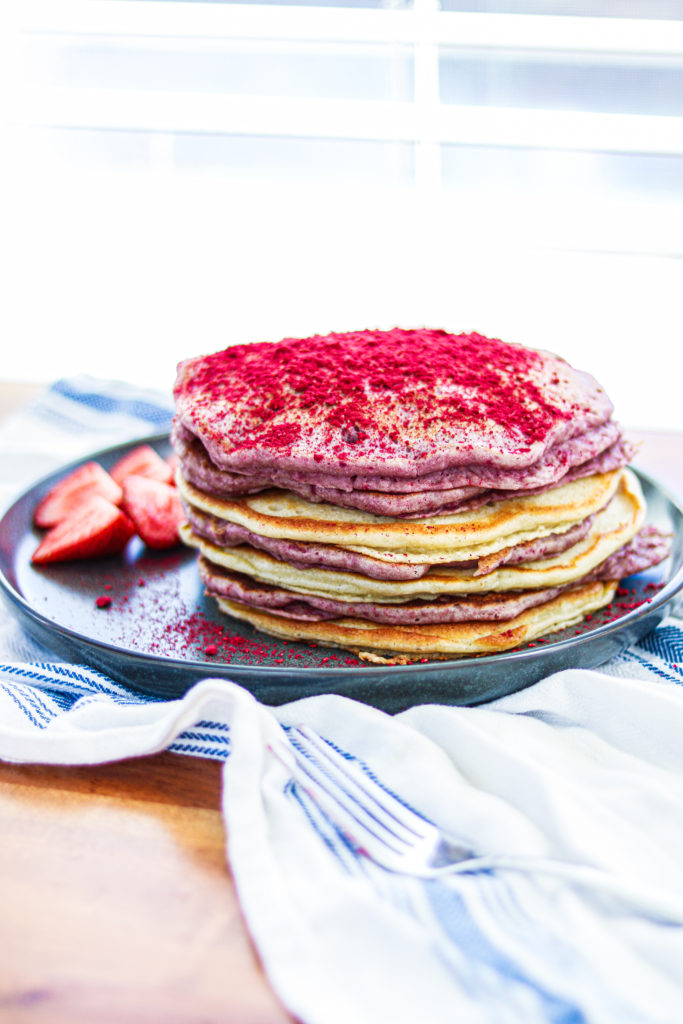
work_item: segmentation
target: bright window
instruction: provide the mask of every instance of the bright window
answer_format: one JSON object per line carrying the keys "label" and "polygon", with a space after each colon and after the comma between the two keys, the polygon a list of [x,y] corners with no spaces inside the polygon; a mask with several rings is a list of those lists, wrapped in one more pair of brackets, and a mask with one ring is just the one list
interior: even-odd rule
{"label": "bright window", "polygon": [[5,371],[10,377],[53,376],[81,370],[168,387],[177,358],[232,342],[362,326],[434,324],[455,329],[474,329],[553,349],[600,374],[634,424],[671,426],[675,401],[635,393],[630,368],[641,361],[643,339],[656,366],[681,342],[678,311],[683,250],[683,0],[545,0],[273,3],[210,3],[157,0],[82,0],[57,4],[28,1],[16,8],[21,57],[14,63],[12,117],[16,141],[12,313],[15,344]]}

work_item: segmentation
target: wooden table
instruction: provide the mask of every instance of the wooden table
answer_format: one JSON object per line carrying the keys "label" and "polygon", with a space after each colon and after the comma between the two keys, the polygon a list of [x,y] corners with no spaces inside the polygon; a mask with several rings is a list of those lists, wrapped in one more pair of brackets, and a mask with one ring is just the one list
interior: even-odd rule
{"label": "wooden table", "polygon": [[[243,922],[224,853],[225,837],[219,808],[220,764],[206,760],[166,753],[121,763],[83,768],[0,765],[0,1021],[44,1024],[122,1024],[128,1022],[158,1024],[273,1024],[292,1021],[269,987]],[[683,433],[631,432],[642,444],[636,463],[683,497]],[[15,389],[0,384],[0,417],[13,403]],[[30,386],[21,392],[22,400],[32,395]]]}

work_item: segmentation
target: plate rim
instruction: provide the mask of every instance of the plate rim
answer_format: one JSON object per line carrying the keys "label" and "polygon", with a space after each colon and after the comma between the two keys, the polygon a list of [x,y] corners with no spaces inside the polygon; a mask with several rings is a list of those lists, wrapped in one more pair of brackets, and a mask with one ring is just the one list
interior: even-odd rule
{"label": "plate rim", "polygon": [[[646,615],[651,615],[674,599],[683,588],[683,560],[673,576],[650,601],[628,612],[612,622],[603,623],[577,636],[571,636],[557,641],[550,647],[506,651],[479,656],[423,661],[417,660],[405,665],[367,663],[351,666],[331,665],[319,666],[327,679],[356,677],[360,673],[368,682],[387,673],[399,678],[412,675],[418,671],[427,675],[472,664],[484,669],[488,666],[539,660],[551,652],[560,655],[599,638],[606,638],[621,631],[630,624]],[[195,659],[180,659],[139,650],[134,650],[107,643],[55,622],[38,612],[11,583],[0,564],[0,591],[13,607],[43,629],[57,633],[80,646],[93,647],[107,655],[125,659],[143,659],[151,664],[190,670],[206,667],[210,674],[211,669],[240,676],[254,674],[252,665],[213,663]],[[117,452],[144,444],[170,444],[169,432],[164,431],[127,440],[81,456],[45,474],[24,490],[4,509],[0,518],[0,529],[8,517],[35,492],[39,492],[72,470],[89,461],[114,459]],[[683,522],[683,503],[648,473],[634,466],[628,466],[636,476],[651,487],[677,511]],[[278,677],[291,676],[293,671],[305,676],[311,669],[292,666],[258,665],[259,671],[275,682]]]}

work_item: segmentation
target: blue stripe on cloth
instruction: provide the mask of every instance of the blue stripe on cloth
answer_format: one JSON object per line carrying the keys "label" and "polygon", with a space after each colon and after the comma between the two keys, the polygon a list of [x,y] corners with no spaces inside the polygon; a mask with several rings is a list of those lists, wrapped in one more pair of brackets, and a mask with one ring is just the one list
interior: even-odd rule
{"label": "blue stripe on cloth", "polygon": [[0,683],[0,689],[7,693],[13,701],[26,716],[35,727],[41,729],[45,728],[55,716],[56,713],[48,714],[30,702],[25,700],[25,695],[20,687],[10,684]]}
{"label": "blue stripe on cloth", "polygon": [[210,729],[220,731],[229,731],[229,724],[222,722],[217,722],[205,720],[202,720],[196,724],[198,728]]}
{"label": "blue stripe on cloth", "polygon": [[226,760],[229,754],[228,750],[219,746],[205,745],[184,742],[182,735],[166,749],[171,752],[203,757],[218,760]]}
{"label": "blue stripe on cloth", "polygon": [[683,676],[683,630],[673,625],[665,625],[659,627],[654,631],[641,639],[636,646],[657,656],[668,664],[672,670]]}
{"label": "blue stripe on cloth", "polygon": [[32,666],[8,664],[0,664],[0,671],[30,680],[45,689],[58,688],[63,692],[79,697],[86,693],[104,694],[117,703],[145,703],[162,699],[153,697],[147,698],[135,694],[96,671],[83,666],[58,663],[36,663]]}
{"label": "blue stripe on cloth", "polygon": [[[592,955],[585,956],[581,948],[567,941],[567,935],[557,928],[555,895],[547,895],[547,916],[542,922],[530,912],[530,906],[538,904],[539,891],[536,880],[532,877],[514,876],[503,877],[495,872],[487,873],[484,878],[478,877],[477,896],[484,904],[496,927],[500,927],[519,949],[525,951],[525,958],[537,958],[541,969],[547,974],[549,969],[557,980],[556,986],[559,991],[570,992],[572,1004],[579,1003],[579,992],[591,993],[591,1001],[594,1005],[597,975],[595,961]],[[638,1014],[632,1013],[630,1006],[618,1004],[620,993],[613,993],[603,986],[599,1000],[609,1009],[605,1019],[617,1020],[622,1024],[643,1023]],[[586,1006],[577,1019],[584,1020]]]}
{"label": "blue stripe on cloth", "polygon": [[[526,989],[538,999],[543,1017],[549,1024],[583,1024],[585,1018],[579,1007],[552,992],[532,978],[509,956],[493,943],[472,917],[457,883],[444,884],[436,879],[423,882],[425,895],[445,935],[459,948],[466,952],[468,957],[480,964],[493,969],[499,978],[514,988],[519,985]],[[544,941],[540,933],[537,941]]]}
{"label": "blue stripe on cloth", "polygon": [[646,669],[654,675],[669,682],[679,685],[683,682],[683,680],[675,675],[673,669],[662,668],[649,659],[640,654],[635,648],[630,648],[623,652],[620,656],[623,661],[630,661],[635,663]]}
{"label": "blue stripe on cloth", "polygon": [[[0,690],[7,694],[35,728],[43,730],[56,718],[73,710],[80,710],[90,705],[105,704],[127,705],[145,703],[144,699],[125,690],[98,674],[82,668],[76,671],[67,666],[53,663],[30,667],[10,664],[0,665],[0,672],[14,678],[0,683]],[[227,723],[203,720],[197,726],[181,733],[168,749],[175,752],[225,761],[230,753],[229,727]]]}
{"label": "blue stripe on cloth", "polygon": [[42,692],[46,694],[58,707],[62,711],[68,711],[79,698],[78,694],[51,689],[48,687],[43,687]]}
{"label": "blue stripe on cloth", "polygon": [[202,731],[200,732],[193,729],[181,733],[184,739],[214,744],[218,747],[224,748],[227,754],[229,751],[230,741],[228,736],[220,735],[213,735],[209,732]]}
{"label": "blue stripe on cloth", "polygon": [[56,393],[73,401],[105,414],[124,414],[144,421],[157,426],[160,430],[170,428],[172,413],[170,409],[139,398],[127,398],[118,397],[95,390],[81,390],[77,388],[68,380],[62,380],[55,382],[52,386],[52,390]]}
{"label": "blue stripe on cloth", "polygon": [[540,893],[536,878],[520,875],[503,876],[495,872],[487,872],[483,879],[479,878],[476,893],[478,900],[483,902],[495,928],[502,927],[506,935],[514,940],[516,948],[526,951],[525,956],[537,959],[541,970],[545,972],[550,968],[557,980],[553,985],[558,991],[571,994],[571,1002],[582,1004],[582,1011],[590,1021],[594,1018],[596,999],[601,1007],[601,1019],[627,1024],[651,1024],[657,1017],[655,1013],[643,1017],[642,1007],[634,1007],[631,996],[625,996],[621,987],[606,986],[592,950],[585,952],[583,948],[558,920],[555,889],[549,890],[542,898],[548,908],[542,922],[538,919],[538,908],[532,912],[531,907],[537,907]]}
{"label": "blue stripe on cloth", "polygon": [[83,426],[82,417],[78,416],[65,415],[64,411],[59,410],[48,404],[45,400],[42,400],[32,408],[31,413],[33,417],[36,417],[55,428],[61,433],[80,434],[83,430]]}
{"label": "blue stripe on cloth", "polygon": [[[354,764],[371,780],[375,783],[386,793],[411,812],[420,815],[418,811],[398,794],[389,788],[384,783],[363,760],[345,750],[341,747],[324,736],[318,737],[338,754],[350,763]],[[282,726],[287,734],[289,741],[299,752],[303,756],[310,759],[310,754],[301,746],[292,730],[296,727],[288,726]]]}
{"label": "blue stripe on cloth", "polygon": [[15,692],[19,693],[35,711],[38,715],[49,721],[59,714],[59,710],[49,707],[42,698],[41,700],[40,692],[36,688],[25,685],[15,686]]}
{"label": "blue stripe on cloth", "polygon": [[337,828],[324,814],[312,798],[299,786],[290,779],[283,790],[297,802],[309,823],[328,849],[335,857],[345,872],[350,875],[357,875],[362,872],[358,856],[354,849],[342,833]]}
{"label": "blue stripe on cloth", "polygon": [[28,680],[33,684],[43,684],[42,688],[55,685],[75,694],[80,693],[83,689],[127,696],[132,694],[120,687],[105,676],[83,666],[49,662],[28,663],[0,663],[0,671],[21,680]]}

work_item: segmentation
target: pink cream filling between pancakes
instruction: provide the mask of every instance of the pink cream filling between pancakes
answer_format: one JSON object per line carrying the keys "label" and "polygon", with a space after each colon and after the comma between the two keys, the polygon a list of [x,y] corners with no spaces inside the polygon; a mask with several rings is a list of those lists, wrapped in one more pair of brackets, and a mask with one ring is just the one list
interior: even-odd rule
{"label": "pink cream filling between pancakes", "polygon": [[[587,436],[575,439],[548,453],[539,465],[518,472],[498,470],[492,466],[453,470],[452,479],[474,479],[478,484],[450,487],[442,473],[436,490],[421,489],[424,481],[395,481],[390,478],[373,478],[388,488],[395,482],[406,489],[403,493],[386,493],[365,489],[368,480],[354,476],[333,476],[314,472],[310,475],[273,470],[258,475],[238,474],[220,470],[211,463],[207,453],[196,438],[188,441],[186,433],[175,424],[174,445],[179,454],[184,477],[201,490],[214,497],[232,497],[253,494],[273,486],[292,491],[309,501],[334,505],[402,519],[416,518],[435,513],[470,510],[487,503],[508,499],[518,494],[536,495],[564,483],[598,473],[605,473],[626,465],[633,454],[633,447],[622,439],[620,428],[612,423],[597,429]],[[494,480],[498,489],[490,488]]]}
{"label": "pink cream filling between pancakes", "polygon": [[[231,523],[203,512],[186,503],[184,507],[188,519],[195,533],[221,548],[236,547],[243,544],[265,551],[279,560],[301,568],[321,568],[336,571],[352,571],[374,579],[392,581],[404,581],[422,578],[429,572],[431,565],[427,563],[413,563],[388,562],[328,544],[303,543],[261,536],[240,525]],[[475,575],[485,574],[504,564],[513,564],[550,557],[567,549],[587,535],[594,518],[593,514],[564,533],[558,533],[520,543],[486,556],[481,565],[478,560],[455,561],[438,565],[457,565],[462,568],[477,567]]]}
{"label": "pink cream filling between pancakes", "polygon": [[435,599],[418,599],[395,605],[376,602],[344,602],[329,598],[297,594],[274,586],[253,581],[248,577],[216,566],[202,556],[199,560],[199,572],[210,596],[224,598],[249,607],[265,609],[272,615],[302,621],[321,621],[350,617],[391,625],[439,624],[472,621],[506,621],[514,618],[526,609],[544,604],[560,594],[588,582],[618,580],[656,564],[665,558],[669,549],[668,539],[655,526],[645,526],[630,543],[609,557],[589,574],[569,585],[539,590],[492,593],[464,598],[439,597]]}

